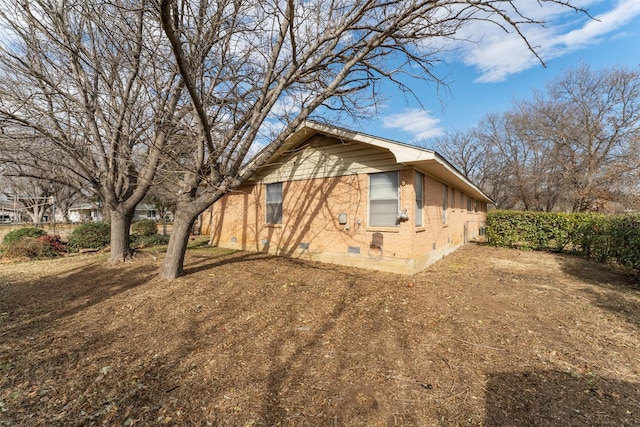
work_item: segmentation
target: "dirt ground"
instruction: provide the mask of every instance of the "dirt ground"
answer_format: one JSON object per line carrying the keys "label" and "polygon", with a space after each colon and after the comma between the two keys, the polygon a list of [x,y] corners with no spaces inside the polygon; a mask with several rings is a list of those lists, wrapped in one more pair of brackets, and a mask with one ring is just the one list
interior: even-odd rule
{"label": "dirt ground", "polygon": [[601,265],[570,256],[467,245],[419,274],[410,277],[203,247],[189,250],[186,277],[167,283],[155,277],[163,254],[148,250],[122,266],[106,266],[106,254],[86,254],[49,261],[0,264],[0,425],[42,426],[59,425],[330,426],[454,426],[458,425],[525,426],[639,426],[640,422],[640,289],[636,279]]}

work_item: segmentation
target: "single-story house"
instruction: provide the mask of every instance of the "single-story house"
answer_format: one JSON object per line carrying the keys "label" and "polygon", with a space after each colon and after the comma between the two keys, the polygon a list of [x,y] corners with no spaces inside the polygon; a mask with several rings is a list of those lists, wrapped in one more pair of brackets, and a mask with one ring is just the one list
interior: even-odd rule
{"label": "single-story house", "polygon": [[437,152],[353,131],[307,121],[280,148],[273,159],[240,187],[220,199],[203,216],[203,233],[209,233],[211,245],[227,248],[255,251],[351,266],[408,274],[418,272],[483,232],[487,206],[493,201]]}
{"label": "single-story house", "polygon": [[[104,220],[102,209],[97,203],[91,202],[74,203],[68,210],[68,220],[73,223],[82,222],[99,222]],[[156,221],[162,219],[159,213],[153,205],[144,203],[140,203],[136,207],[134,214],[133,221],[151,219]],[[64,220],[61,215],[57,215],[55,220],[60,221]]]}
{"label": "single-story house", "polygon": [[[68,220],[73,223],[82,222],[99,222],[103,220],[102,208],[97,203],[89,202],[81,202],[79,203],[75,203],[68,208]],[[61,212],[56,212],[56,221],[64,221]]]}

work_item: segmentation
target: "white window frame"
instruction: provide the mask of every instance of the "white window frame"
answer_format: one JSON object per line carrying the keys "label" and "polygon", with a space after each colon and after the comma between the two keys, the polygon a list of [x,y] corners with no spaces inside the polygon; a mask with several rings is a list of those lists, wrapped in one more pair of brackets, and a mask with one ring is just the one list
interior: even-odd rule
{"label": "white window frame", "polygon": [[414,188],[416,197],[415,216],[415,227],[422,227],[424,223],[423,221],[424,203],[424,185],[425,175],[420,172],[416,171],[415,176]]}
{"label": "white window frame", "polygon": [[266,184],[265,193],[265,223],[268,224],[275,225],[282,224],[283,214],[283,189],[282,182],[277,183]]}
{"label": "white window frame", "polygon": [[442,223],[446,225],[448,220],[447,216],[449,190],[447,185],[443,183],[442,192]]}
{"label": "white window frame", "polygon": [[[391,172],[385,172],[369,174],[368,221],[368,225],[372,227],[399,227],[397,216],[399,211],[400,195],[400,182],[399,171],[393,171]],[[395,180],[395,191],[392,189],[381,196],[372,195],[380,184],[374,183],[378,178],[384,176],[393,177],[392,181]],[[385,219],[373,218],[374,213],[373,210],[378,211]],[[373,206],[378,203],[384,207],[382,212],[378,209],[373,209]],[[380,189],[384,192],[384,188]]]}

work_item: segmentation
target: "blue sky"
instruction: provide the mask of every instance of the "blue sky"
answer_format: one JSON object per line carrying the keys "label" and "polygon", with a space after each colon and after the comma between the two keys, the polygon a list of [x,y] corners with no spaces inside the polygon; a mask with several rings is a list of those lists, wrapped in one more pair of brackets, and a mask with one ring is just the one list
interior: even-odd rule
{"label": "blue sky", "polygon": [[374,135],[404,142],[428,145],[429,138],[436,137],[446,131],[465,130],[474,126],[488,114],[510,110],[515,99],[530,99],[533,89],[543,90],[546,83],[561,75],[565,70],[576,67],[582,62],[594,69],[616,66],[635,68],[640,66],[640,0],[578,0],[573,3],[588,9],[594,20],[572,11],[542,8],[534,0],[524,0],[533,15],[548,22],[545,28],[535,27],[526,29],[526,35],[546,64],[545,69],[514,34],[506,34],[497,28],[484,25],[475,25],[466,29],[468,35],[479,42],[462,44],[445,58],[446,63],[436,69],[437,75],[445,77],[449,90],[438,93],[436,85],[415,80],[412,85],[423,105],[389,88],[388,99],[379,117],[367,123],[343,124],[347,127]]}

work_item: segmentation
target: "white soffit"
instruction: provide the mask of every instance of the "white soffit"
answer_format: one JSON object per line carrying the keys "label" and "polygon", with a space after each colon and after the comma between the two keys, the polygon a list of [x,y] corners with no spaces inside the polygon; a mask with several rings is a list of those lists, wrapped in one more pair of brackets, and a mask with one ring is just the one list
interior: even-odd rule
{"label": "white soffit", "polygon": [[316,133],[320,133],[335,138],[364,143],[389,150],[393,155],[398,163],[414,167],[446,184],[452,185],[479,200],[489,203],[494,202],[437,152],[361,133],[341,128],[326,125],[315,122],[307,121],[293,134],[289,137],[276,156],[283,152],[296,146]]}

